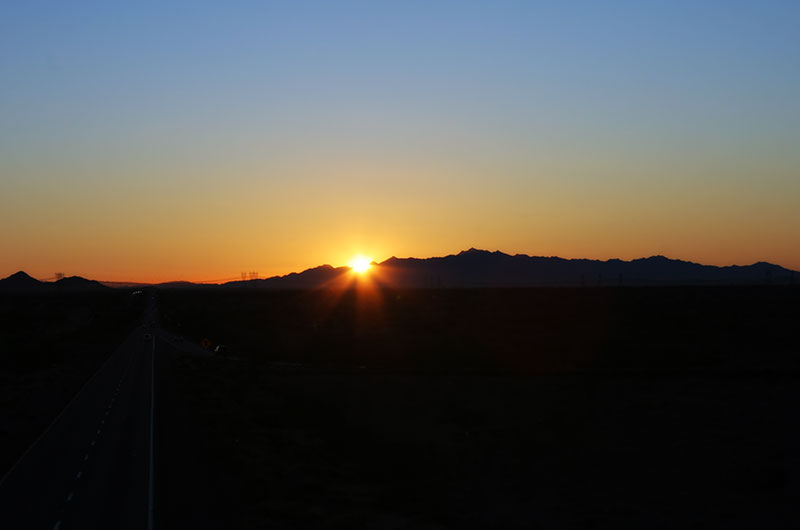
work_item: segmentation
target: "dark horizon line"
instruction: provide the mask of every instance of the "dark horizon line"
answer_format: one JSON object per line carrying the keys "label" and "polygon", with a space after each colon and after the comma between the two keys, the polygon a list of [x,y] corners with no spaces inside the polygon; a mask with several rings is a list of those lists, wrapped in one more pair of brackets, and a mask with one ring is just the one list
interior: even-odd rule
{"label": "dark horizon line", "polygon": [[[667,257],[661,254],[627,260],[616,258],[603,259],[580,258],[564,258],[555,255],[549,256],[534,256],[520,253],[509,254],[499,250],[491,251],[472,247],[467,250],[463,250],[455,254],[422,258],[413,257],[399,258],[393,255],[381,262],[372,261],[372,265],[378,267],[400,261],[417,263],[434,260],[441,260],[466,255],[491,255],[516,258],[559,260],[567,262],[612,263],[621,263],[628,264],[657,259],[662,259],[668,262],[689,264],[724,270],[729,269],[750,267],[760,265],[767,265],[779,268],[791,273],[800,272],[766,261],[759,261],[746,265],[708,265],[697,262]],[[270,280],[277,280],[305,273],[313,270],[326,269],[336,270],[353,268],[347,265],[335,267],[327,263],[299,271],[292,272],[282,275],[275,275],[267,277],[246,278],[242,279],[238,276],[215,280],[194,281],[186,280],[171,280],[159,282],[119,281],[97,280],[78,275],[65,276],[58,279],[38,279],[21,270],[0,280],[6,280],[22,274],[42,284],[56,284],[61,281],[68,280],[83,280],[91,282],[96,282],[105,286],[119,288],[132,287],[154,287],[165,285],[181,284],[219,286],[257,280],[263,281]]]}

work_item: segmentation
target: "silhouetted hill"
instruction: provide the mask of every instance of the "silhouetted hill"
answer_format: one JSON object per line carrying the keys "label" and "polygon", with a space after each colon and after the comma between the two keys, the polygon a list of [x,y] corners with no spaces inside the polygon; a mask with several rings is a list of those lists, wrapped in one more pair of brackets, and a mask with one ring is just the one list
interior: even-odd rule
{"label": "silhouetted hill", "polygon": [[385,283],[395,286],[412,287],[443,286],[447,287],[581,285],[686,285],[792,283],[795,272],[773,264],[761,262],[746,266],[717,267],[658,256],[627,261],[616,259],[607,260],[567,259],[556,257],[535,257],[519,254],[513,256],[498,251],[492,252],[472,248],[455,255],[424,259],[392,257],[380,264],[376,272]]}
{"label": "silhouetted hill", "polygon": [[59,280],[52,284],[56,289],[74,291],[99,290],[105,290],[110,288],[97,281],[93,280],[89,280],[79,276],[73,276],[71,277],[66,277]]}
{"label": "silhouetted hill", "polygon": [[265,288],[296,289],[311,288],[327,286],[336,286],[342,284],[345,278],[344,275],[351,270],[349,267],[341,267],[335,268],[327,264],[296,273],[292,273],[284,276],[277,276],[265,279],[250,280],[229,282],[223,285],[234,287],[252,287]]}
{"label": "silhouetted hill", "polygon": [[35,279],[22,271],[20,271],[4,279],[0,279],[0,291],[23,291],[38,290],[44,287],[45,283]]}

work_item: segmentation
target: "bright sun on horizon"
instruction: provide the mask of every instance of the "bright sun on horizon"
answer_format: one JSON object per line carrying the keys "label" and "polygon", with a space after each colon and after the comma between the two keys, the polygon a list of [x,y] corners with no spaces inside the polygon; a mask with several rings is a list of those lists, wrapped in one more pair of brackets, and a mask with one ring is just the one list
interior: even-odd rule
{"label": "bright sun on horizon", "polygon": [[355,272],[360,274],[366,272],[371,266],[371,258],[359,255],[355,257],[350,261],[349,265],[353,270]]}

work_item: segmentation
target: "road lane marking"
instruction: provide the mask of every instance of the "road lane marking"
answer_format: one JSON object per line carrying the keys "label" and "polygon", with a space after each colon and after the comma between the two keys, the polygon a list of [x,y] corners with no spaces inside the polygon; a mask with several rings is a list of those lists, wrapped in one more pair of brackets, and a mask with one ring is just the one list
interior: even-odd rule
{"label": "road lane marking", "polygon": [[76,475],[76,480],[79,480],[80,479],[82,475],[82,471],[79,471]]}
{"label": "road lane marking", "polygon": [[94,440],[91,442],[91,446],[95,446],[96,442],[96,440]]}
{"label": "road lane marking", "polygon": [[53,529],[54,530],[59,530],[61,526],[61,521],[57,521],[54,526]]}
{"label": "road lane marking", "polygon": [[70,502],[72,500],[73,496],[73,492],[69,492],[69,493],[67,497],[67,502]]}
{"label": "road lane marking", "polygon": [[101,429],[98,429],[97,431],[97,435],[99,435],[101,433]]}
{"label": "road lane marking", "polygon": [[86,455],[85,453],[84,460],[85,461],[87,461],[89,457],[89,456],[88,452]]}

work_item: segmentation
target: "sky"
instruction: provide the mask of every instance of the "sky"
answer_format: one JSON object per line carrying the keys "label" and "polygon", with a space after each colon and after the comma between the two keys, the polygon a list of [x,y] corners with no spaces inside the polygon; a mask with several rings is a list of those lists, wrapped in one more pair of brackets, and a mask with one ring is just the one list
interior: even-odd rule
{"label": "sky", "polygon": [[43,279],[58,272],[109,281],[221,280],[256,270],[262,278],[326,264],[344,265],[357,253],[375,258],[445,256],[472,247],[541,256],[632,259],[658,254],[720,266],[768,261],[800,271],[800,2],[753,1],[510,2],[506,1],[146,2],[29,2],[0,4],[0,278],[21,270]]}

